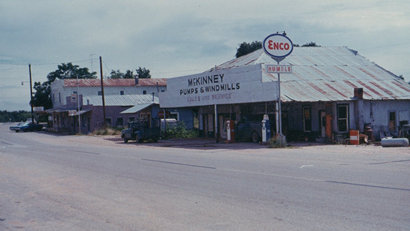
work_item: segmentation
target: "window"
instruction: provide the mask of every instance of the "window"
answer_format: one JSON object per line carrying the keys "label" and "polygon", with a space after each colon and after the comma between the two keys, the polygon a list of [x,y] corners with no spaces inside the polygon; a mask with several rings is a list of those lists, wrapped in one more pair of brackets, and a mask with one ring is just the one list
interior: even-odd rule
{"label": "window", "polygon": [[312,120],[311,111],[311,107],[303,107],[303,120],[304,132],[311,132],[312,130]]}
{"label": "window", "polygon": [[344,104],[340,104],[342,105],[337,105],[337,123],[338,131],[341,132],[347,132],[349,128],[348,119],[348,105]]}
{"label": "window", "polygon": [[111,119],[112,118],[106,118],[105,120],[105,124],[109,126],[112,126]]}
{"label": "window", "polygon": [[124,95],[124,91],[122,91],[124,90],[120,91],[120,95]]}
{"label": "window", "polygon": [[102,91],[98,91],[98,95],[101,96],[102,95]]}
{"label": "window", "polygon": [[135,117],[129,117],[128,120],[128,122],[133,122],[135,119]]}
{"label": "window", "polygon": [[396,131],[396,113],[394,110],[393,112],[389,112],[389,118],[388,125],[389,131]]}
{"label": "window", "polygon": [[116,123],[116,127],[123,127],[123,119],[124,118],[120,117],[118,119],[117,117]]}
{"label": "window", "polygon": [[170,114],[169,118],[175,118],[178,122],[179,120],[179,112],[170,112]]}
{"label": "window", "polygon": [[73,94],[77,94],[77,91],[73,91]]}
{"label": "window", "polygon": [[143,93],[144,95],[148,93],[147,92],[146,90],[143,90]]}

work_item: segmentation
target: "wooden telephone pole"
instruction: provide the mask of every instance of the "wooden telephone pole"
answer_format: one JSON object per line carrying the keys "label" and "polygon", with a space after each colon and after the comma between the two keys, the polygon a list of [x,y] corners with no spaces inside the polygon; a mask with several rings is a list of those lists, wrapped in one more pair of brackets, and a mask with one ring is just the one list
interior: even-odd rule
{"label": "wooden telephone pole", "polygon": [[101,55],[99,58],[100,64],[100,69],[101,85],[102,100],[103,110],[103,124],[105,128],[106,126],[106,114],[105,101],[104,92],[103,75],[102,59]]}
{"label": "wooden telephone pole", "polygon": [[33,100],[32,85],[32,77],[31,68],[31,64],[29,64],[29,72],[30,88],[30,98],[31,114],[32,121],[34,124],[34,119],[33,104]]}

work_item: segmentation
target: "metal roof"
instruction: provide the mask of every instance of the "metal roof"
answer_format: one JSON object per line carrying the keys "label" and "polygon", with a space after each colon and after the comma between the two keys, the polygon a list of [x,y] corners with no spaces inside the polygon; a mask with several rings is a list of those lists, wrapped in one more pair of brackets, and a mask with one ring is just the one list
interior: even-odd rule
{"label": "metal roof", "polygon": [[155,103],[145,103],[147,104],[142,104],[136,105],[121,112],[121,114],[133,114],[138,112],[154,104]]}
{"label": "metal roof", "polygon": [[[139,80],[138,78],[138,85],[135,84],[135,79],[104,79],[103,82],[105,87],[121,87],[142,86],[158,86],[166,86],[166,79],[164,78],[143,78],[145,79],[140,78]],[[64,87],[77,87],[77,85],[80,87],[100,87],[101,85],[101,80],[99,79],[64,79]]]}
{"label": "metal roof", "polygon": [[[150,103],[159,103],[159,101],[158,97],[150,95],[107,95],[104,97],[105,101],[105,105],[108,106],[131,106]],[[84,105],[102,106],[102,97],[100,96],[84,96]]]}
{"label": "metal roof", "polygon": [[[367,100],[410,100],[410,85],[397,76],[376,64],[368,60],[357,52],[346,47],[295,47],[291,55],[290,55],[279,64],[284,65],[292,65],[293,73],[281,74],[281,99],[285,102],[299,101],[304,102],[329,101],[339,101],[352,100],[354,92],[354,88],[363,88],[363,98]],[[260,64],[278,64],[267,55],[261,49],[247,55],[228,61],[210,70],[221,69],[229,69],[237,67]],[[262,65],[262,82],[277,81],[277,74],[268,73],[265,66],[266,65]]]}

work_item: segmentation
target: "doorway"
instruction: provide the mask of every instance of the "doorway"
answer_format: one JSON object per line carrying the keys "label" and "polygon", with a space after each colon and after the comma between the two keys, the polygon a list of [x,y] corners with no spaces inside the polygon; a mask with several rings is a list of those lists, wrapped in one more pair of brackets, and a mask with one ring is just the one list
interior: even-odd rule
{"label": "doorway", "polygon": [[326,112],[324,110],[320,110],[319,113],[319,130],[322,138],[326,137]]}

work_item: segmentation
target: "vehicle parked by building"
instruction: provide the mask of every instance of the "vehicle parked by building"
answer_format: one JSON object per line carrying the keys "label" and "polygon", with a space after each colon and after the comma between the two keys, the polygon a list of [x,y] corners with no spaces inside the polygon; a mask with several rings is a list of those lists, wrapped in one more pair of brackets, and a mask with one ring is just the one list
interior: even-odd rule
{"label": "vehicle parked by building", "polygon": [[262,123],[259,121],[252,121],[242,120],[240,121],[239,121],[236,127],[236,140],[239,141],[250,141],[254,143],[260,142],[261,141],[262,133]]}
{"label": "vehicle parked by building", "polygon": [[12,126],[11,125],[9,129],[13,131],[17,132],[24,131],[22,132],[35,131],[41,131],[43,129],[43,125],[42,124],[38,124],[31,122],[21,122],[16,125]]}
{"label": "vehicle parked by building", "polygon": [[157,142],[160,137],[160,131],[159,120],[152,120],[151,122],[146,120],[139,120],[128,123],[128,128],[122,130],[121,133],[121,138],[123,139],[124,143],[126,143],[130,140],[135,140],[140,143],[144,141],[145,140],[150,140],[156,142]]}

